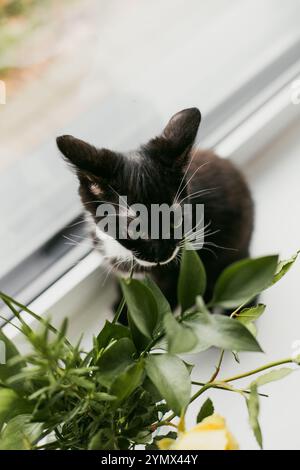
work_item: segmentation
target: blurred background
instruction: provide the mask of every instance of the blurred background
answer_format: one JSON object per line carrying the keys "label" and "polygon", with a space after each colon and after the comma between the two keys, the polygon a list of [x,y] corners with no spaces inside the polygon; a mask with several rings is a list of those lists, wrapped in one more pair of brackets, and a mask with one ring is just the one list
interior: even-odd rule
{"label": "blurred background", "polygon": [[[61,159],[55,145],[56,135],[68,133],[102,146],[123,150],[133,149],[158,133],[173,113],[190,106],[199,106],[203,116],[197,145],[216,148],[222,156],[232,158],[244,171],[252,187],[257,212],[252,251],[254,255],[276,252],[288,257],[300,248],[300,227],[298,203],[300,199],[300,104],[295,91],[300,75],[300,0],[151,0],[0,0],[0,91],[6,90],[5,104],[0,104],[0,288],[24,301],[32,301],[92,250],[89,242],[79,240],[83,236],[82,212],[75,178]],[[261,336],[270,357],[288,355],[293,340],[300,338],[300,314],[297,294],[300,270],[298,265],[280,286],[265,296],[273,316],[261,320]],[[295,409],[299,384],[298,376],[286,385],[277,386],[275,400],[266,406],[263,418],[268,448],[300,448],[300,440],[296,425],[300,418],[299,407]],[[232,422],[246,447],[256,447],[249,435],[246,415],[237,407],[230,397]],[[285,392],[292,399],[281,404],[280,398]],[[275,408],[280,424],[278,430],[274,424]],[[215,358],[211,355],[206,358],[210,368]],[[257,359],[249,356],[249,364]]]}
{"label": "blurred background", "polygon": [[296,44],[299,37],[300,2],[296,0],[214,0],[208,1],[190,0],[139,1],[135,0],[0,0],[0,79],[6,83],[6,105],[0,105],[0,217],[2,221],[0,228],[0,278],[10,271],[56,234],[79,214],[80,207],[76,191],[76,182],[61,160],[55,146],[55,137],[62,133],[73,133],[98,145],[123,150],[133,148],[160,131],[161,127],[172,114],[185,107],[198,106],[204,117],[199,139],[201,144],[206,133],[223,124],[241,102],[234,94],[242,87],[244,99],[250,100],[261,91],[263,72]]}

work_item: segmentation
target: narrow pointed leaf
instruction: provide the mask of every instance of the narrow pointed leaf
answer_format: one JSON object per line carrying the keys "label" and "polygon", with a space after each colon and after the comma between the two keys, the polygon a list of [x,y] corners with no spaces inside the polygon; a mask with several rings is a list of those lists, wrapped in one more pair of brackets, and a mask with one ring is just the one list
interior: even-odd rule
{"label": "narrow pointed leaf", "polygon": [[261,449],[263,447],[263,443],[262,434],[260,426],[258,419],[259,419],[259,410],[260,412],[259,403],[259,397],[257,391],[257,385],[253,382],[250,387],[250,391],[249,398],[247,398],[247,405],[250,425],[253,431],[255,437]]}
{"label": "narrow pointed leaf", "polygon": [[275,369],[269,372],[258,377],[255,381],[255,383],[258,387],[272,382],[280,380],[286,377],[291,374],[294,370],[290,368],[282,368],[280,369]]}

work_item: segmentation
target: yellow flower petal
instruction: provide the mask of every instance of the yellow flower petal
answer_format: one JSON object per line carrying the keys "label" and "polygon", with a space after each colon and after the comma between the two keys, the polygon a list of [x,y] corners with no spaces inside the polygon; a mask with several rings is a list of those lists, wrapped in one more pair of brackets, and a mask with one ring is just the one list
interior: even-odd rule
{"label": "yellow flower petal", "polygon": [[176,441],[174,445],[172,445],[171,449],[182,450],[225,450],[228,442],[225,430],[216,430],[212,432],[211,431],[193,432],[188,432],[179,437]]}
{"label": "yellow flower petal", "polygon": [[170,450],[168,449],[172,448],[172,444],[174,444],[175,440],[169,438],[165,438],[158,441],[157,444],[160,450]]}
{"label": "yellow flower petal", "polygon": [[200,423],[195,426],[189,431],[179,433],[177,440],[167,439],[160,440],[158,444],[160,449],[165,450],[165,449],[176,450],[238,450],[239,448],[235,439],[228,429],[224,418],[219,415],[215,414],[206,418]]}

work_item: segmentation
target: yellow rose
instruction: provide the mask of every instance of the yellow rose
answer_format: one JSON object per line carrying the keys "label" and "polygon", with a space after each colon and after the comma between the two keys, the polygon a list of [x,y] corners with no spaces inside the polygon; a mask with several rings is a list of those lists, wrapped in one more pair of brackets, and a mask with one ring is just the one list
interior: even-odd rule
{"label": "yellow rose", "polygon": [[219,415],[215,414],[206,418],[200,423],[187,432],[179,432],[178,438],[175,440],[166,438],[159,441],[158,445],[161,450],[238,450],[239,447],[235,439],[228,429],[224,418]]}

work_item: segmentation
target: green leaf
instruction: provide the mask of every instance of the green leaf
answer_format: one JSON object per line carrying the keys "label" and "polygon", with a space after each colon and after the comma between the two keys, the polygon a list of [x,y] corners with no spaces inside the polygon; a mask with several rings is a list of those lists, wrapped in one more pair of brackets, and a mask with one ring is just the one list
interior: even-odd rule
{"label": "green leaf", "polygon": [[129,315],[128,318],[128,322],[131,335],[132,339],[137,350],[137,351],[141,352],[145,350],[151,341],[149,338],[142,334],[140,330],[138,329],[133,321]]}
{"label": "green leaf", "polygon": [[0,388],[0,431],[1,431],[3,424],[8,421],[12,418],[19,414],[27,413],[32,410],[32,405],[18,395],[13,389],[5,388]]}
{"label": "green leaf", "polygon": [[99,358],[96,365],[98,366],[99,370],[97,373],[97,377],[100,383],[109,388],[118,375],[124,372],[126,368],[134,363],[134,359],[133,357],[136,352],[133,342],[127,338],[121,338],[110,346]]}
{"label": "green leaf", "polygon": [[191,383],[189,374],[187,369],[183,362],[178,357],[167,354],[162,354],[160,355],[150,355],[146,361],[146,371],[148,376],[172,410],[179,416],[189,403],[191,391]]}
{"label": "green leaf", "polygon": [[197,337],[198,343],[193,352],[198,352],[203,351],[213,346],[223,349],[233,351],[262,351],[257,341],[244,325],[235,320],[223,315],[203,313],[197,313],[182,322],[190,327]]}
{"label": "green leaf", "polygon": [[38,440],[41,435],[42,431],[42,423],[30,423],[31,415],[25,414],[23,415],[19,415],[10,420],[7,425],[4,429],[0,434],[0,450],[28,450],[32,449],[35,441]]}
{"label": "green leaf", "polygon": [[103,401],[115,401],[116,399],[116,397],[107,393],[103,392],[95,392],[94,394],[93,392],[92,398],[96,401],[102,402]]}
{"label": "green leaf", "polygon": [[209,398],[207,398],[207,399],[202,406],[197,416],[197,423],[198,423],[202,422],[205,418],[210,416],[213,415],[214,411],[214,406],[212,400]]}
{"label": "green leaf", "polygon": [[202,296],[206,289],[206,273],[202,262],[196,251],[192,250],[186,250],[185,248],[182,258],[178,283],[178,299],[183,312],[190,308],[195,304],[197,296]]}
{"label": "green leaf", "polygon": [[280,261],[278,264],[277,269],[272,282],[274,284],[278,282],[290,269],[293,265],[297,259],[300,252],[299,250],[295,255],[290,258],[291,259]]}
{"label": "green leaf", "polygon": [[272,284],[273,277],[277,268],[278,256],[268,256],[266,257],[251,259],[245,259],[237,262],[231,265],[222,272],[216,283],[211,304],[226,308],[233,308],[241,305],[249,301]]}
{"label": "green leaf", "polygon": [[121,402],[129,396],[136,388],[140,386],[143,380],[144,376],[144,361],[140,361],[130,366],[122,373],[116,378],[111,387],[111,393],[117,397],[117,403]]}
{"label": "green leaf", "polygon": [[266,308],[266,305],[262,304],[256,305],[258,306],[243,309],[237,316],[236,318],[237,320],[245,325],[252,322],[256,321],[264,312]]}
{"label": "green leaf", "polygon": [[129,279],[127,280],[121,280],[121,286],[128,308],[129,315],[136,326],[145,337],[151,338],[158,320],[158,313],[157,304],[154,295],[148,287],[140,281],[135,279]]}
{"label": "green leaf", "polygon": [[294,370],[290,368],[282,368],[280,369],[275,369],[265,374],[258,377],[254,382],[255,383],[257,387],[276,381],[280,380],[286,377],[291,374]]}
{"label": "green leaf", "polygon": [[176,354],[185,353],[193,350],[197,343],[197,338],[192,329],[179,323],[175,318],[172,313],[166,313],[163,321],[164,323],[164,328],[166,333],[168,345],[168,352],[172,354]]}
{"label": "green leaf", "polygon": [[209,310],[206,305],[203,298],[201,296],[197,296],[196,301],[196,308],[197,312],[203,313],[202,312],[206,313],[210,313]]}
{"label": "green leaf", "polygon": [[149,393],[152,398],[154,403],[156,403],[162,401],[163,399],[162,395],[160,393],[151,380],[146,375],[146,377],[143,384],[144,391],[145,390]]}
{"label": "green leaf", "polygon": [[116,324],[114,324],[106,320],[105,324],[103,328],[100,332],[97,337],[97,344],[99,349],[106,348],[110,342],[110,341],[114,339],[117,340],[121,338],[127,337],[130,338],[130,329],[122,325]]}
{"label": "green leaf", "polygon": [[156,301],[157,305],[158,313],[158,317],[163,320],[164,315],[172,311],[169,303],[158,286],[157,285],[150,277],[146,277],[143,281],[143,282],[149,290],[150,289]]}
{"label": "green leaf", "polygon": [[254,321],[255,321],[264,313],[266,306],[262,304],[260,304],[254,307],[244,309],[234,318],[241,323],[245,326],[246,326],[253,336],[256,336],[257,332],[256,325],[255,327]]}
{"label": "green leaf", "polygon": [[250,398],[246,399],[249,417],[249,419],[250,425],[252,429],[256,439],[261,449],[263,446],[262,435],[261,430],[258,419],[259,417],[259,398],[257,390],[257,385],[253,382],[250,387],[250,392],[249,397]]}
{"label": "green leaf", "polygon": [[[19,352],[12,342],[7,338],[0,329],[0,339],[4,344],[5,354],[5,358],[6,364],[0,364],[0,382],[4,382],[10,377],[18,374],[25,365],[25,361],[21,361],[14,365],[9,365],[9,360],[18,356],[21,356]],[[22,390],[25,384],[19,384],[12,387],[18,390]]]}
{"label": "green leaf", "polygon": [[110,428],[104,428],[99,431],[94,435],[90,441],[88,448],[90,450],[113,450],[117,447],[115,447],[114,438],[112,431]]}

